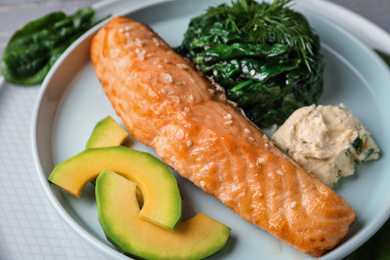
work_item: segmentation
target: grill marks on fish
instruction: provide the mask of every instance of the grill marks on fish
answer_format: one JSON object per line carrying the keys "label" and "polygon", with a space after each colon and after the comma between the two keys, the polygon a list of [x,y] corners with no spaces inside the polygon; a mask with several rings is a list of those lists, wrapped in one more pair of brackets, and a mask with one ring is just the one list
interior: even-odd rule
{"label": "grill marks on fish", "polygon": [[[302,252],[319,257],[339,244],[348,231],[350,225],[355,219],[355,214],[346,201],[312,175],[306,172],[274,146],[272,142],[255,126],[245,118],[241,111],[231,102],[227,101],[222,88],[199,75],[190,62],[173,52],[168,45],[146,26],[123,17],[119,17],[114,19],[101,29],[92,41],[91,56],[98,77],[113,106],[133,137],[144,144],[154,147],[159,156],[182,176],[188,179],[208,193],[216,197],[244,219],[269,232]],[[131,26],[130,37],[120,30]],[[137,49],[145,54],[140,60]]]}

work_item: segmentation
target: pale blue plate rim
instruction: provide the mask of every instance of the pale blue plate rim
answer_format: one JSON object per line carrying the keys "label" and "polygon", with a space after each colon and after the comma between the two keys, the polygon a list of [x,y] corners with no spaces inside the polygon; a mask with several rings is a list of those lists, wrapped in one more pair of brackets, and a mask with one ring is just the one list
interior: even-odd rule
{"label": "pale blue plate rim", "polygon": [[[352,47],[348,56],[343,53],[344,58],[356,65],[356,64],[361,65],[356,69],[365,76],[364,80],[368,77],[375,81],[375,86],[379,86],[375,90],[371,89],[373,95],[377,97],[377,100],[381,100],[380,97],[390,97],[390,73],[388,65],[380,58],[373,48],[369,47],[347,30],[336,23],[326,18],[320,12],[313,10],[313,8],[302,7],[302,9],[310,10],[311,14],[316,13],[316,19],[320,20],[323,24],[327,24],[342,34],[349,40],[357,46],[365,52],[358,55],[356,55],[356,51]],[[388,200],[387,205],[364,229],[358,232],[359,233],[342,244],[343,250],[334,250],[325,255],[322,259],[342,259],[362,245],[376,233],[390,217],[390,200]],[[382,153],[387,152],[386,148],[390,146],[390,141],[388,135],[384,142],[380,143],[382,156],[381,160],[390,159]],[[382,121],[385,125],[385,129],[390,129],[390,121],[386,119],[386,111],[390,111],[389,103],[382,105],[388,107],[382,110]],[[373,70],[375,75],[381,76],[379,78],[372,77],[372,72]],[[374,71],[374,68],[379,69],[382,71]],[[370,81],[370,84],[366,84],[372,86],[373,82]],[[379,94],[374,92],[380,90]],[[331,4],[336,7],[338,5]]]}

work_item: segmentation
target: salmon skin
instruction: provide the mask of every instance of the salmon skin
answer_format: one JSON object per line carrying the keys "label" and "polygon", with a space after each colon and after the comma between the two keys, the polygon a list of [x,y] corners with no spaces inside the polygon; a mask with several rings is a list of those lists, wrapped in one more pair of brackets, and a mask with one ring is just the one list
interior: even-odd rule
{"label": "salmon skin", "polygon": [[233,103],[227,100],[221,87],[200,75],[189,61],[177,54],[157,35],[147,26],[121,16],[113,19],[101,29],[93,39],[91,47],[91,58],[97,75],[112,105],[133,137],[144,144],[153,147],[162,160],[181,175],[203,189],[205,193],[213,195],[246,221],[254,224],[302,252],[317,257],[321,256],[339,244],[348,232],[350,226],[356,219],[355,213],[345,200],[311,174],[305,171],[278,149],[266,135],[246,118],[242,111]]}

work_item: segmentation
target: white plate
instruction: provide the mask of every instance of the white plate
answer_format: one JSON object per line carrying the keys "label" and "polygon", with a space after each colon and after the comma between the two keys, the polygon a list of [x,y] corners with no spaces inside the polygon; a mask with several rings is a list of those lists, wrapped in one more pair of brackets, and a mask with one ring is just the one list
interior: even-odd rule
{"label": "white plate", "polygon": [[[388,69],[375,53],[343,29],[312,11],[310,3],[303,1],[294,6],[307,17],[320,36],[327,63],[325,74],[325,89],[320,104],[338,104],[342,102],[367,126],[382,150],[382,158],[377,162],[359,165],[355,175],[339,182],[334,188],[336,192],[345,198],[356,211],[359,220],[353,225],[342,245],[327,254],[323,259],[340,259],[356,249],[375,233],[388,218],[390,210],[390,191],[387,184],[390,180],[390,166],[386,148],[390,146],[389,134],[390,128],[388,117],[390,92],[390,77]],[[93,187],[89,185],[84,189],[81,199],[77,199],[48,183],[47,178],[55,164],[65,160],[82,151],[96,122],[108,115],[119,120],[103,92],[88,57],[90,40],[97,29],[95,28],[83,36],[63,55],[50,72],[42,86],[34,111],[32,132],[34,156],[42,185],[51,202],[66,222],[81,236],[92,245],[113,259],[129,259],[117,251],[106,239],[98,221]],[[231,238],[225,248],[210,259],[290,259],[305,259],[309,257],[282,243],[267,233],[244,221],[214,198],[205,194],[191,183],[181,178],[175,173],[180,187],[184,194],[184,214],[188,216],[200,211],[218,220],[232,228]],[[121,9],[117,14],[125,14],[132,18],[149,25],[171,45],[176,46],[180,44],[190,18],[202,13],[207,6],[224,1],[201,0],[169,2],[151,6],[141,5],[136,8],[123,2],[119,2]],[[134,141],[132,148],[150,152],[155,154],[153,150]]]}

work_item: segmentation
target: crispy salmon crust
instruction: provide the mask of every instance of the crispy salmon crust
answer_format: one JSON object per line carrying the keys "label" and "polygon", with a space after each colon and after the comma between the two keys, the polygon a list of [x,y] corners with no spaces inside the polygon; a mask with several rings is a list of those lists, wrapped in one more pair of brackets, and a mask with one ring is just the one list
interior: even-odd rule
{"label": "crispy salmon crust", "polygon": [[162,160],[184,177],[203,189],[205,193],[213,195],[246,221],[254,224],[302,252],[318,257],[340,244],[356,217],[355,213],[345,200],[311,174],[305,171],[278,149],[268,137],[245,117],[235,104],[227,100],[222,89],[218,85],[203,77],[193,68],[190,62],[174,52],[168,45],[147,26],[124,17],[116,17],[103,27],[93,39],[91,47],[91,58],[97,75],[112,105],[134,138],[146,145],[154,148]]}

